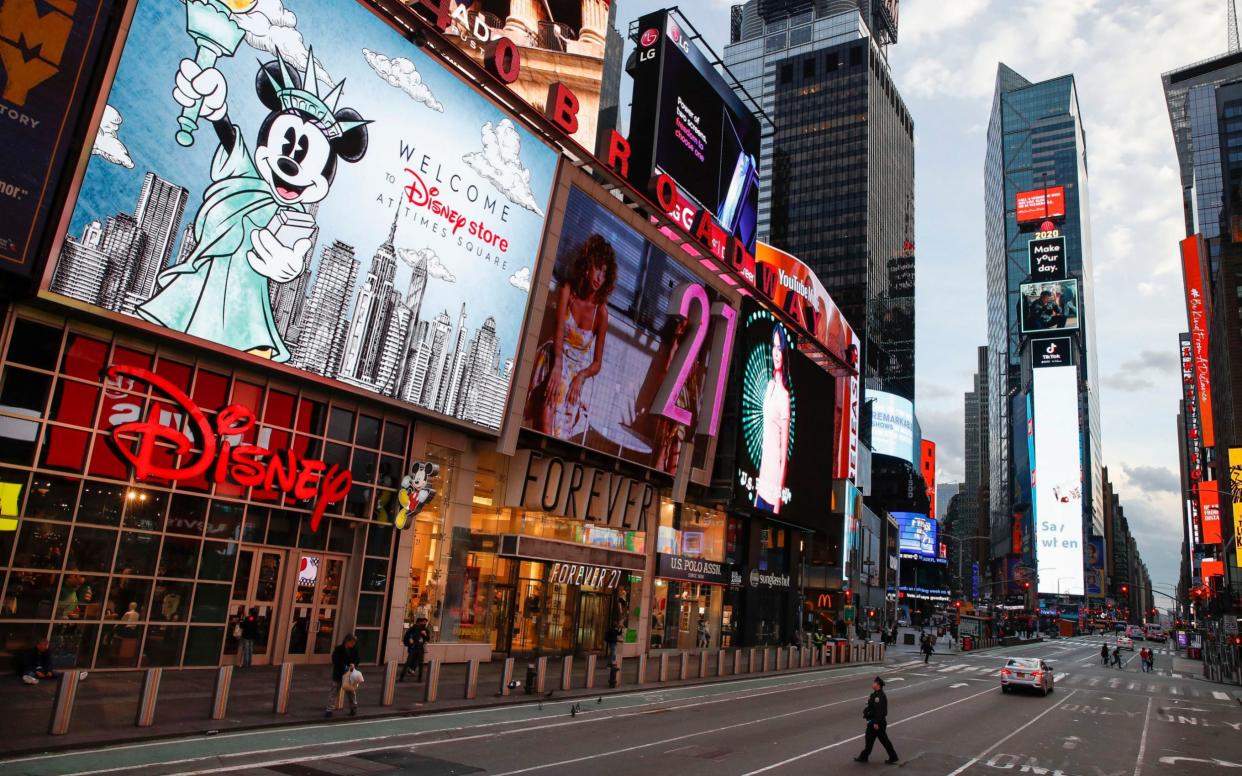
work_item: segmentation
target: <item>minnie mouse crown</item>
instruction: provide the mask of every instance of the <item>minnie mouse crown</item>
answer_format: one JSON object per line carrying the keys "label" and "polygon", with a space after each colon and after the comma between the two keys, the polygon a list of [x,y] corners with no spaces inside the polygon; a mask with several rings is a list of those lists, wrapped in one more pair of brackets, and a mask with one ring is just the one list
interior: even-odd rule
{"label": "minnie mouse crown", "polygon": [[313,52],[310,48],[307,57],[307,62],[301,88],[295,88],[291,86],[295,81],[284,58],[277,51],[277,59],[281,72],[283,84],[274,79],[270,70],[263,68],[283,110],[296,110],[310,116],[314,124],[321,129],[330,140],[338,138],[350,131],[369,124],[371,120],[339,121],[334,114],[343,90],[344,79],[324,95],[320,95],[321,85]]}

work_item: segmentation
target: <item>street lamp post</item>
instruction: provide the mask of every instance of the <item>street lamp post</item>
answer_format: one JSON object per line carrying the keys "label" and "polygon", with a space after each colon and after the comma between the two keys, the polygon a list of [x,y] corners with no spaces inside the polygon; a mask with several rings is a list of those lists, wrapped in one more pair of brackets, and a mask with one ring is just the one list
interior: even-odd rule
{"label": "street lamp post", "polygon": [[[949,539],[958,543],[958,548],[957,553],[959,557],[958,568],[958,579],[960,585],[962,578],[962,553],[961,546],[963,541],[980,539],[991,540],[991,536],[981,535],[977,535],[962,537],[956,537],[950,534],[946,534],[942,537]],[[963,597],[967,597],[964,594],[965,590],[963,584]]]}

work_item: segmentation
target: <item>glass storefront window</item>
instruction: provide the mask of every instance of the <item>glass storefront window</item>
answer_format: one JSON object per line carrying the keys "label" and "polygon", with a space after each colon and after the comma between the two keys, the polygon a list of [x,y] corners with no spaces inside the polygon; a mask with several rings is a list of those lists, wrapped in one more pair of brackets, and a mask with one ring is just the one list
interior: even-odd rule
{"label": "glass storefront window", "polygon": [[721,648],[723,588],[717,585],[657,579],[654,589],[650,635],[651,648],[682,649]]}
{"label": "glass storefront window", "polygon": [[79,526],[75,528],[70,546],[66,568],[70,570],[107,572],[112,564],[114,548],[116,544],[117,532],[112,530]]}
{"label": "glass storefront window", "polygon": [[26,619],[51,619],[54,609],[54,604],[59,578],[57,574],[14,571],[9,574],[8,581],[0,614],[7,618]]}
{"label": "glass storefront window", "polygon": [[69,525],[42,522],[26,519],[21,521],[21,529],[13,561],[14,567],[58,570],[64,565],[64,549],[68,543]]}
{"label": "glass storefront window", "polygon": [[149,603],[152,587],[152,580],[124,576],[113,578],[108,594],[104,615],[105,620],[120,620],[124,622],[134,622],[148,619]]}
{"label": "glass storefront window", "polygon": [[107,576],[88,576],[71,572],[66,573],[63,577],[56,610],[56,619],[83,620],[100,620],[103,609],[104,594],[108,581]]}

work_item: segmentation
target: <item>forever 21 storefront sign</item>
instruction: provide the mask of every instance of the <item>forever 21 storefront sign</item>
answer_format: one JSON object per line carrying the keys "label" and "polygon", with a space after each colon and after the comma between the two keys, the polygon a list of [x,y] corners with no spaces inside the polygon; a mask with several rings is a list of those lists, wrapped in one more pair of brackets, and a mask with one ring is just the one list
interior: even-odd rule
{"label": "forever 21 storefront sign", "polygon": [[[225,406],[216,414],[214,427],[198,405],[183,391],[163,377],[146,369],[116,364],[106,371],[109,384],[129,390],[140,389],[140,384],[149,385],[173,403],[174,408],[153,401],[146,419],[141,418],[141,404],[135,404],[131,414],[123,411],[113,417],[113,441],[118,452],[130,463],[138,480],[151,478],[180,481],[208,478],[211,482],[280,491],[302,501],[314,501],[310,522],[311,531],[317,531],[327,506],[345,499],[353,483],[350,471],[320,460],[301,458],[292,450],[274,450],[243,442],[244,436],[255,428],[255,410],[239,404]],[[157,450],[161,458],[181,457],[180,465],[163,465],[157,461]],[[178,428],[185,417],[189,419],[184,432]]]}

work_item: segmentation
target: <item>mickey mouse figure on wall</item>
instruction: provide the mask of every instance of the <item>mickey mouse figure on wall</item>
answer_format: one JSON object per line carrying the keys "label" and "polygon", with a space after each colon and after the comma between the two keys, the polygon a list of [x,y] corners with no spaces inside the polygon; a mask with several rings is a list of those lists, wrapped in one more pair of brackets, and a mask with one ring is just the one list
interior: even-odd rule
{"label": "mickey mouse figure on wall", "polygon": [[394,519],[394,526],[399,530],[403,530],[411,526],[419,513],[436,495],[435,489],[431,487],[431,481],[439,475],[440,467],[436,464],[428,462],[418,462],[413,465],[409,473],[403,479],[397,497],[401,508]]}

